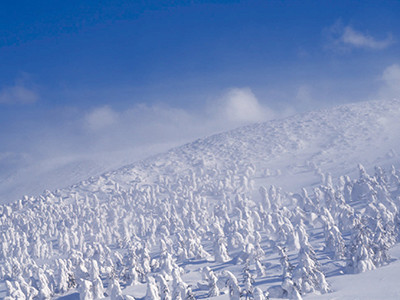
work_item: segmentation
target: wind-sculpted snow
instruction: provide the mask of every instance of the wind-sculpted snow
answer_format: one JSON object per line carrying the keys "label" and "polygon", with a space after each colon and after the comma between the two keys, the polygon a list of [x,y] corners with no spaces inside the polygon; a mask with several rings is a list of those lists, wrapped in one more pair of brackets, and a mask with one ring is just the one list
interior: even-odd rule
{"label": "wind-sculpted snow", "polygon": [[[400,142],[396,118],[400,117],[400,100],[351,105],[295,116],[287,119],[252,125],[196,141],[165,153],[82,182],[71,187],[44,193],[38,197],[26,197],[16,202],[0,206],[1,243],[0,248],[0,297],[11,299],[50,299],[67,295],[71,298],[98,299],[108,297],[112,299],[186,299],[216,297],[235,299],[300,298],[309,293],[323,294],[332,292],[328,277],[342,273],[357,273],[375,269],[391,261],[388,250],[399,240],[400,174],[396,167],[386,168],[376,167],[370,175],[359,161],[369,168],[378,162],[385,166],[397,160],[396,151]],[[348,176],[358,167],[358,175],[353,180]],[[284,191],[280,186],[292,189],[295,193]]]}

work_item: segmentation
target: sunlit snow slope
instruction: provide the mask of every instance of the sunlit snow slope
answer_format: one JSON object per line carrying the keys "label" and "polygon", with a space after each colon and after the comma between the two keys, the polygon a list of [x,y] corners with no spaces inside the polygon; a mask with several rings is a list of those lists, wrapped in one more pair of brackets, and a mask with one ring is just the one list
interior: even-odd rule
{"label": "sunlit snow slope", "polygon": [[[218,299],[265,299],[267,293],[273,298],[328,297],[351,298],[362,288],[360,284],[353,287],[346,286],[341,279],[359,275],[341,275],[375,269],[368,278],[384,278],[385,269],[394,274],[400,274],[399,262],[391,262],[387,249],[397,243],[400,221],[400,174],[398,170],[400,147],[400,100],[359,103],[301,114],[289,118],[251,125],[202,139],[96,177],[91,177],[72,186],[45,193],[38,197],[25,197],[19,201],[0,205],[0,298],[9,295],[11,300],[23,293],[27,299],[48,299],[66,296],[70,299],[96,299],[106,297],[113,299],[143,298],[150,299],[182,299],[214,297]],[[383,292],[370,297],[379,299]]]}
{"label": "sunlit snow slope", "polygon": [[300,187],[320,182],[319,171],[326,173],[330,172],[334,176],[352,174],[357,168],[357,164],[361,163],[367,168],[398,160],[396,149],[400,150],[400,100],[361,103],[341,106],[331,109],[316,111],[298,115],[285,119],[251,125],[213,136],[198,140],[194,142],[111,173],[106,176],[114,179],[120,184],[129,183],[132,177],[126,174],[140,174],[143,182],[151,183],[156,174],[180,174],[184,171],[200,165],[205,165],[209,167],[216,166],[221,169],[230,169],[233,164],[245,165],[251,163],[255,165],[257,177],[266,178],[264,184],[275,184],[286,189],[293,191]]}

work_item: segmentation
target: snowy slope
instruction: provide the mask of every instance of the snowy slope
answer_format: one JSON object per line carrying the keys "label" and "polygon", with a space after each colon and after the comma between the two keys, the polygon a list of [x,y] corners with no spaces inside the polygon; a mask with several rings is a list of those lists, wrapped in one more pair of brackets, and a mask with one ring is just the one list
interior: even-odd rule
{"label": "snowy slope", "polygon": [[[69,298],[92,293],[95,286],[109,289],[105,294],[116,299],[120,293],[140,298],[170,288],[171,292],[182,291],[204,299],[210,293],[205,286],[215,277],[218,282],[218,299],[227,299],[229,287],[234,292],[231,274],[239,280],[239,288],[243,294],[247,285],[278,296],[282,286],[293,289],[288,282],[282,285],[282,269],[278,247],[288,247],[288,263],[298,267],[289,272],[296,284],[301,265],[313,256],[318,282],[315,287],[302,286],[302,295],[327,291],[323,286],[321,276],[325,275],[334,292],[323,296],[329,299],[352,297],[355,290],[342,283],[343,278],[362,275],[340,275],[350,271],[345,258],[332,258],[326,243],[327,233],[336,225],[349,249],[364,220],[372,229],[373,212],[385,217],[384,236],[393,243],[395,229],[390,229],[397,219],[398,194],[400,189],[395,181],[399,174],[391,165],[399,167],[400,134],[400,100],[360,103],[307,113],[280,120],[251,125],[208,137],[102,175],[90,178],[72,186],[1,206],[0,217],[2,243],[0,249],[0,298],[6,295],[6,279],[11,290],[17,293],[23,284],[36,288],[43,299],[68,294]],[[372,175],[374,166],[381,166],[387,170],[370,177],[358,169],[358,162]],[[400,272],[399,264],[395,262],[372,272]],[[379,266],[388,262],[383,258],[370,263]],[[256,281],[241,282],[245,273]],[[371,232],[365,241],[379,238]],[[285,291],[284,297],[295,297],[293,293]],[[206,276],[203,270],[206,266],[212,269]],[[353,181],[341,177],[346,175],[351,175]],[[302,192],[302,187],[308,191],[309,197]]]}
{"label": "snowy slope", "polygon": [[196,141],[133,165],[128,166],[107,175],[123,184],[124,173],[135,172],[146,173],[146,178],[159,174],[173,174],[200,164],[222,168],[230,168],[233,162],[244,165],[249,163],[256,164],[258,176],[268,178],[267,184],[275,184],[293,191],[297,188],[312,184],[314,180],[319,180],[318,176],[312,176],[319,169],[325,173],[330,172],[333,176],[353,174],[357,168],[357,163],[361,163],[368,168],[398,160],[396,149],[400,149],[400,100],[380,101],[346,105],[327,110],[322,110],[294,116],[286,119],[251,125]]}

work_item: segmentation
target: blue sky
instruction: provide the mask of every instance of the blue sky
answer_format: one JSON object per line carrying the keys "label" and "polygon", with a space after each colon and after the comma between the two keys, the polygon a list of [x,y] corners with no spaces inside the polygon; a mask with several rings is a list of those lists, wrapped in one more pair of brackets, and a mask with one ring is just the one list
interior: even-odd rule
{"label": "blue sky", "polygon": [[56,157],[131,149],[139,146],[165,143],[165,147],[249,122],[281,117],[297,112],[344,103],[372,99],[394,97],[400,93],[400,1],[100,1],[15,1],[2,1],[0,11],[0,165],[7,165],[11,173],[30,162]]}
{"label": "blue sky", "polygon": [[[399,46],[396,41],[400,26],[399,15],[400,5],[399,1],[306,1],[194,1],[190,4],[183,4],[190,1],[169,1],[176,3],[160,5],[161,1],[155,1],[148,4],[134,4],[140,1],[92,1],[10,1],[8,5],[3,2],[1,12],[0,69],[0,82],[2,87],[11,86],[22,77],[29,77],[28,83],[35,86],[40,99],[35,105],[49,107],[59,107],[63,105],[74,105],[85,108],[110,102],[122,107],[140,102],[161,102],[180,107],[197,107],[207,97],[223,89],[235,86],[248,86],[258,94],[267,96],[268,91],[285,87],[324,81],[327,89],[349,88],[339,81],[369,81],[386,66],[398,61]],[[354,48],[342,53],[329,48],[328,42],[329,28],[339,23],[344,27],[349,26],[359,33],[380,41],[392,36],[393,44],[383,49]],[[338,93],[342,102],[346,96]],[[279,101],[294,101],[282,97]],[[265,99],[273,104],[275,99]]]}

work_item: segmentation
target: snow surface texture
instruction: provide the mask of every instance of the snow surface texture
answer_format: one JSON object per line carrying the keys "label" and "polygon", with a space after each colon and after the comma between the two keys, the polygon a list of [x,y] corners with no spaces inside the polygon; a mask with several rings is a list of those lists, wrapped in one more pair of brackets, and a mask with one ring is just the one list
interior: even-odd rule
{"label": "snow surface texture", "polygon": [[[399,289],[396,282],[389,280],[390,275],[400,272],[396,251],[390,257],[388,249],[397,243],[399,233],[400,183],[399,179],[400,121],[400,100],[359,103],[244,127],[197,141],[97,177],[92,177],[73,186],[6,204],[0,206],[1,243],[0,248],[0,296],[12,299],[48,299],[62,297],[73,299],[96,299],[106,297],[113,299],[187,299],[196,298],[235,299],[244,298],[253,299],[278,298],[326,297],[330,299],[353,299],[363,295],[370,299],[397,298]],[[381,292],[365,294],[359,284],[349,286],[349,277],[356,282],[372,281],[387,278]]]}

